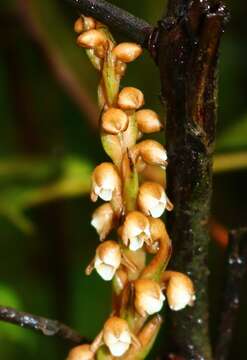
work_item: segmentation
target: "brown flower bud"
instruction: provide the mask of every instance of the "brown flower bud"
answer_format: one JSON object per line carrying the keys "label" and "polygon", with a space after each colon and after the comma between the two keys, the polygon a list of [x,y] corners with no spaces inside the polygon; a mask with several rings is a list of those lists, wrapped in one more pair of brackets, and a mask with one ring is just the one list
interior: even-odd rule
{"label": "brown flower bud", "polygon": [[103,241],[107,236],[111,230],[113,226],[114,212],[110,203],[107,203],[100,206],[100,207],[95,210],[92,216],[91,224],[96,230],[100,237],[100,240]]}
{"label": "brown flower bud", "polygon": [[148,279],[139,279],[135,281],[135,306],[137,310],[141,316],[152,315],[160,311],[162,308],[165,298],[158,283],[152,280]]}
{"label": "brown flower bud", "polygon": [[102,32],[98,30],[93,29],[85,32],[78,36],[77,40],[77,44],[81,47],[88,48],[92,48],[94,49],[99,47],[104,46],[107,40],[105,36]]}
{"label": "brown flower bud", "polygon": [[102,127],[105,132],[114,135],[118,134],[126,130],[128,126],[129,122],[128,117],[125,112],[120,109],[115,108],[111,108],[105,112],[104,113],[102,117]]}
{"label": "brown flower bud", "polygon": [[133,87],[124,87],[119,94],[118,100],[118,104],[121,109],[126,110],[134,110],[138,109],[142,106],[144,105],[144,96],[142,92],[138,89]]}
{"label": "brown flower bud", "polygon": [[125,63],[128,63],[133,61],[142,54],[142,49],[140,45],[134,43],[130,43],[126,42],[125,43],[121,43],[114,48],[113,50],[113,54],[120,60]]}
{"label": "brown flower bud", "polygon": [[131,211],[126,217],[122,230],[122,239],[125,245],[129,246],[130,250],[135,251],[136,251],[142,247],[144,243],[149,241],[151,236],[150,233],[150,225],[148,219],[145,215],[138,211]]}
{"label": "brown flower bud", "polygon": [[98,274],[106,281],[111,281],[114,276],[121,263],[121,252],[119,244],[113,241],[109,240],[104,242],[100,245],[98,247],[96,250],[96,254],[94,262],[94,266]]}
{"label": "brown flower bud", "polygon": [[157,113],[151,110],[147,109],[143,109],[136,112],[136,117],[139,130],[143,133],[148,133],[159,132],[162,128],[163,127],[157,114]]}
{"label": "brown flower bud", "polygon": [[112,355],[116,357],[119,357],[125,354],[128,350],[131,344],[131,334],[128,325],[128,323],[124,320],[120,318],[114,316],[114,317],[109,318],[104,325],[103,332],[103,338],[104,342],[109,349]]}
{"label": "brown flower bud", "polygon": [[152,182],[146,182],[141,185],[141,186],[139,190],[138,199],[138,205],[141,211],[145,213],[146,215],[150,215],[155,218],[159,218],[162,215],[165,210],[167,206],[167,197],[165,193],[164,188],[159,184]]}
{"label": "brown flower bud", "polygon": [[92,182],[91,197],[92,201],[97,201],[99,195],[102,200],[107,201],[111,201],[113,196],[114,191],[121,192],[121,180],[119,176],[118,172],[115,166],[111,163],[105,162],[96,167],[92,175]]}
{"label": "brown flower bud", "polygon": [[81,34],[84,30],[84,22],[82,17],[80,17],[75,21],[74,26],[74,31],[79,34]]}
{"label": "brown flower bud", "polygon": [[91,350],[90,347],[91,346],[86,344],[84,345],[80,345],[75,347],[70,351],[66,360],[93,360],[95,359],[94,354]]}
{"label": "brown flower bud", "polygon": [[169,306],[172,310],[177,311],[183,309],[188,305],[192,307],[196,298],[195,296],[195,292],[193,284],[189,277],[182,273],[171,271],[166,271],[163,276],[163,280]]}
{"label": "brown flower bud", "polygon": [[145,162],[150,165],[157,165],[161,166],[165,168],[167,164],[167,155],[166,151],[162,145],[156,141],[154,140],[145,140],[135,145],[131,151],[133,155],[134,159],[137,159],[140,155],[144,161]]}

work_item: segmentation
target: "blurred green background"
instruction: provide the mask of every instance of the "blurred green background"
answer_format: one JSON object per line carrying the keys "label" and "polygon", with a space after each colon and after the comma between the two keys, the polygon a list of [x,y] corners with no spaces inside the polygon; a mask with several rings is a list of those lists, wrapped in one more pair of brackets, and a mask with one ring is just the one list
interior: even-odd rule
{"label": "blurred green background", "polygon": [[[82,271],[91,259],[98,240],[94,231],[90,226],[90,216],[95,207],[89,200],[90,174],[94,166],[105,158],[97,133],[97,122],[96,89],[98,77],[82,50],[76,47],[72,24],[78,15],[62,0],[2,0],[0,10],[1,43],[0,50],[0,241],[0,304],[6,305],[62,321],[79,330],[82,334],[91,338],[98,333],[111,308],[111,286],[103,282],[94,274],[87,279]],[[246,14],[247,6],[245,2],[229,0],[228,5],[233,15],[224,37],[221,49],[218,136],[215,166],[213,205],[212,217],[214,230],[220,225],[227,229],[234,228],[247,224],[247,82],[246,59],[247,53],[246,30]],[[59,339],[45,337],[11,325],[0,323],[0,359],[64,359],[70,346]],[[136,86],[144,91],[147,105],[162,113],[159,99],[160,89],[158,72],[148,55],[144,54],[142,58],[130,65],[123,83]],[[216,335],[223,271],[224,250],[213,240],[210,249],[210,298],[212,339]],[[111,1],[154,24],[160,18],[164,8],[164,0],[150,1],[117,0]],[[247,315],[247,293],[243,291],[242,303],[231,359],[246,359],[245,339]],[[160,334],[160,346],[165,350],[167,346],[164,334]]]}

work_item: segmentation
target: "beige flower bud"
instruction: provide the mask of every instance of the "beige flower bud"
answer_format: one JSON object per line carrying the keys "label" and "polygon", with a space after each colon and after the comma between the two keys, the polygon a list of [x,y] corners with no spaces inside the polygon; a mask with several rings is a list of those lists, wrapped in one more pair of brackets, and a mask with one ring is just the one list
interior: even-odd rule
{"label": "beige flower bud", "polygon": [[136,145],[131,151],[135,160],[139,156],[141,156],[144,161],[145,162],[150,165],[158,165],[164,168],[167,166],[167,155],[166,151],[162,145],[156,141],[154,140],[144,140]]}
{"label": "beige flower bud", "polygon": [[118,172],[115,166],[111,163],[105,162],[96,167],[92,175],[92,181],[91,198],[93,202],[97,201],[98,197],[105,201],[109,201],[112,199],[114,191],[121,192],[121,180],[119,176]]}
{"label": "beige flower bud", "polygon": [[107,40],[105,36],[102,32],[98,30],[93,29],[85,32],[78,36],[77,40],[77,44],[81,47],[88,48],[92,48],[94,49],[99,47],[104,46]]}
{"label": "beige flower bud", "polygon": [[84,345],[80,345],[75,347],[70,351],[66,360],[93,360],[95,359],[94,354],[91,350],[90,347],[91,346],[86,344]]}
{"label": "beige flower bud", "polygon": [[148,133],[159,132],[162,128],[163,127],[161,122],[157,113],[151,110],[147,109],[143,109],[136,112],[136,117],[139,130],[143,133]]}
{"label": "beige flower bud", "polygon": [[141,316],[152,315],[160,311],[162,308],[165,298],[158,283],[152,280],[148,279],[139,279],[135,281],[135,306],[137,310]]}
{"label": "beige flower bud", "polygon": [[121,43],[114,48],[113,50],[113,54],[120,60],[125,63],[128,63],[133,61],[141,55],[142,51],[142,49],[140,45],[134,43],[130,43],[126,42],[125,43]]}
{"label": "beige flower bud", "polygon": [[121,262],[121,252],[120,247],[116,242],[109,240],[104,242],[100,245],[98,247],[96,250],[96,254],[94,262],[94,266],[98,274],[106,281],[110,281],[114,277],[115,273],[119,267]]}
{"label": "beige flower bud", "polygon": [[126,130],[128,126],[129,122],[128,117],[125,112],[120,109],[115,108],[111,108],[105,112],[104,113],[102,117],[102,127],[105,132],[114,135],[118,134]]}
{"label": "beige flower bud", "polygon": [[126,217],[122,230],[122,239],[125,245],[130,247],[128,248],[133,251],[137,251],[138,249],[142,248],[143,244],[149,240],[150,240],[151,235],[150,234],[150,225],[148,219],[145,215],[138,211],[134,211],[129,213]]}
{"label": "beige flower bud", "polygon": [[107,203],[100,206],[100,207],[95,210],[92,216],[91,224],[96,230],[100,237],[100,240],[103,241],[107,236],[111,230],[113,226],[114,212],[110,203]]}
{"label": "beige flower bud", "polygon": [[103,338],[104,342],[109,349],[112,355],[116,357],[119,357],[125,354],[128,350],[131,344],[131,334],[128,325],[126,321],[120,318],[114,316],[114,317],[109,318],[104,325],[103,332]]}
{"label": "beige flower bud", "polygon": [[124,110],[134,110],[138,109],[142,106],[144,105],[144,96],[142,92],[138,89],[133,87],[124,87],[119,94],[118,103],[119,107]]}
{"label": "beige flower bud", "polygon": [[188,305],[192,307],[196,298],[195,296],[195,292],[193,284],[190,278],[184,274],[178,272],[168,271],[164,273],[163,280],[165,284],[166,294],[169,306],[172,310],[176,311],[184,309]]}
{"label": "beige flower bud", "polygon": [[155,218],[159,218],[163,213],[165,210],[167,206],[167,197],[165,193],[164,189],[160,184],[152,182],[146,182],[141,185],[141,186],[139,190],[138,199],[138,205],[141,211],[145,213],[146,215],[150,215]]}

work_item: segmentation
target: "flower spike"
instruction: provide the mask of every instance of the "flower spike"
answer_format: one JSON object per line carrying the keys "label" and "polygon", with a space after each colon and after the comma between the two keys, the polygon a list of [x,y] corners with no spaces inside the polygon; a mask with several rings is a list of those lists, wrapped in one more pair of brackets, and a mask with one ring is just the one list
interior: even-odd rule
{"label": "flower spike", "polygon": [[[91,224],[96,230],[99,236],[100,243],[93,259],[86,269],[87,276],[94,270],[106,281],[113,281],[113,311],[104,324],[102,329],[91,345],[83,345],[75,348],[71,351],[67,360],[110,360],[120,358],[124,360],[145,359],[152,347],[162,323],[162,318],[157,314],[162,308],[166,298],[171,309],[176,311],[192,305],[195,299],[194,287],[190,279],[184,274],[166,270],[172,251],[172,242],[167,232],[165,224],[160,218],[166,209],[171,211],[173,206],[166,194],[166,169],[168,162],[166,150],[160,143],[152,139],[140,140],[143,135],[160,131],[163,125],[157,113],[149,109],[143,109],[145,101],[143,92],[132,86],[121,88],[120,82],[126,71],[127,65],[139,57],[143,49],[137,44],[127,42],[116,44],[107,27],[92,18],[83,15],[75,22],[74,29],[78,35],[77,42],[79,46],[85,48],[90,61],[99,73],[98,101],[100,109],[100,137],[104,150],[113,163],[105,162],[97,166],[92,173],[91,200],[95,203],[99,198],[106,202],[93,212]],[[114,240],[106,240],[110,233]]]}

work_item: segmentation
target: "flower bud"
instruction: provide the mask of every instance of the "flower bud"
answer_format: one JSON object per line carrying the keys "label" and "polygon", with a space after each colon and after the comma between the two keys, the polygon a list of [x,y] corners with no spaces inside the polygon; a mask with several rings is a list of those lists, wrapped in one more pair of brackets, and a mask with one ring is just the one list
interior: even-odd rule
{"label": "flower bud", "polygon": [[95,210],[92,216],[91,224],[96,230],[100,237],[100,240],[103,241],[109,233],[111,230],[113,226],[114,212],[110,203],[107,203],[100,206],[100,207]]}
{"label": "flower bud", "polygon": [[126,130],[128,126],[129,122],[128,117],[125,112],[120,109],[115,108],[111,108],[105,112],[104,113],[102,117],[102,127],[105,132],[114,135],[118,134]]}
{"label": "flower bud", "polygon": [[121,262],[121,254],[120,247],[116,242],[109,240],[104,242],[100,245],[98,247],[96,250],[96,254],[94,262],[94,266],[98,274],[106,281],[110,281],[114,277],[115,273],[119,267]]}
{"label": "flower bud", "polygon": [[109,349],[112,355],[116,357],[119,357],[125,354],[128,350],[131,344],[131,334],[128,325],[126,321],[120,318],[114,316],[114,317],[109,318],[106,322],[103,329],[103,338],[104,342]]}
{"label": "flower bud", "polygon": [[135,281],[135,306],[137,310],[141,316],[152,315],[160,311],[162,308],[165,298],[158,283],[152,280],[148,279],[139,279]]}
{"label": "flower bud", "polygon": [[126,110],[135,110],[140,108],[144,103],[144,96],[142,92],[138,89],[133,87],[124,87],[119,94],[118,100],[118,104],[121,109]]}
{"label": "flower bud", "polygon": [[82,17],[80,17],[75,21],[74,26],[74,31],[79,34],[81,34],[84,30],[84,22]]}
{"label": "flower bud", "polygon": [[136,117],[139,130],[143,133],[148,133],[159,132],[162,128],[163,127],[157,114],[157,113],[151,110],[147,109],[143,109],[136,112]]}
{"label": "flower bud", "polygon": [[111,163],[106,162],[97,166],[94,171],[92,175],[92,182],[91,197],[92,201],[96,202],[99,196],[103,201],[108,201],[112,200],[114,190],[121,191],[121,180],[117,171],[116,167]]}
{"label": "flower bud", "polygon": [[107,40],[105,36],[102,32],[98,30],[93,29],[85,32],[78,36],[77,40],[77,44],[81,47],[88,48],[94,48],[100,47],[105,45],[106,41]]}
{"label": "flower bud", "polygon": [[168,271],[164,273],[163,280],[165,284],[166,294],[169,306],[172,310],[176,311],[184,309],[187,305],[192,306],[195,300],[195,293],[193,284],[189,277],[184,274],[178,272]]}
{"label": "flower bud", "polygon": [[159,218],[162,215],[166,208],[167,204],[167,197],[165,193],[164,189],[160,184],[152,182],[146,182],[141,185],[141,186],[139,190],[138,199],[138,205],[141,211],[145,213],[146,215],[150,215],[155,218]]}
{"label": "flower bud", "polygon": [[131,251],[136,251],[141,248],[142,248],[143,244],[149,240],[151,236],[150,233],[150,227],[148,219],[145,215],[138,211],[131,211],[126,217],[122,230],[122,239],[125,245],[128,246]]}
{"label": "flower bud", "polygon": [[91,351],[90,347],[91,346],[86,344],[84,345],[80,345],[75,347],[70,351],[66,360],[94,360],[94,353]]}
{"label": "flower bud", "polygon": [[121,43],[118,45],[113,49],[113,53],[118,59],[119,60],[125,63],[128,63],[133,61],[142,54],[142,49],[140,45],[134,43],[130,43],[126,42],[125,43]]}
{"label": "flower bud", "polygon": [[157,165],[161,166],[165,168],[167,164],[167,155],[166,151],[162,145],[156,141],[154,140],[144,140],[136,145],[132,150],[132,151],[134,158],[141,156],[144,161],[145,162],[150,165]]}

